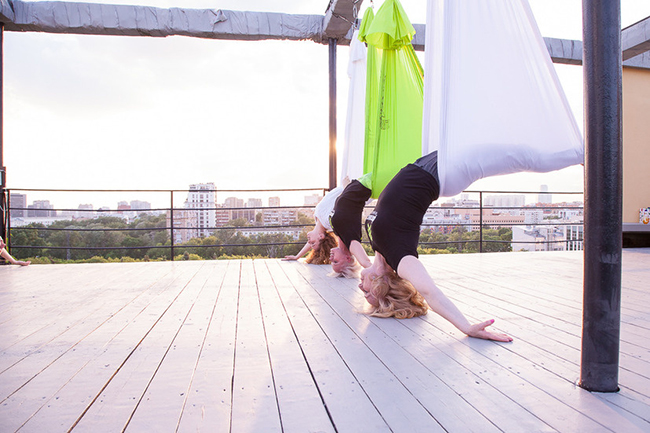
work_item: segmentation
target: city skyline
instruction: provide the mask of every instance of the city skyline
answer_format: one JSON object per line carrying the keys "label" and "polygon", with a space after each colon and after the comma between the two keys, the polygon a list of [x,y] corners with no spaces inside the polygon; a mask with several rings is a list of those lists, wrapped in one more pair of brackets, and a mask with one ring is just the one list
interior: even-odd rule
{"label": "city skyline", "polygon": [[[55,209],[59,212],[74,212],[80,210],[92,210],[96,212],[117,212],[131,210],[167,210],[170,205],[157,206],[146,200],[135,199],[127,200],[117,199],[114,206],[104,204],[97,206],[90,200],[83,201],[72,207],[58,207],[53,200],[42,198],[32,199],[32,204],[28,205],[28,194],[24,192],[11,192],[10,197],[11,208]],[[220,201],[216,198],[215,202],[219,207],[234,208],[248,208],[280,206],[315,206],[323,195],[315,194],[303,195],[301,204],[294,201],[285,204],[280,195],[271,195],[266,198],[266,206],[262,205],[263,201],[260,197],[240,197],[233,195],[231,191],[220,193],[218,197],[227,196]],[[559,203],[576,201],[574,195],[557,194],[565,191],[549,191],[548,186],[544,184],[539,186],[539,191],[530,191],[525,194],[518,192],[507,193],[496,191],[484,195],[485,205],[489,206],[491,197],[492,203],[497,196],[510,197],[510,201],[517,196],[523,200],[522,206],[537,203]],[[192,190],[191,186],[203,184],[193,184],[186,190],[179,190],[188,193],[187,197],[175,200],[175,209],[182,209],[187,207],[187,202]],[[473,193],[464,193],[452,198],[442,197],[431,205],[432,206],[472,194]],[[146,203],[146,207],[138,206],[134,207],[132,203]],[[46,203],[50,208],[40,207],[36,203]],[[241,205],[234,205],[233,200],[241,201]],[[541,196],[548,196],[550,200],[542,200]],[[270,204],[277,199],[281,204]],[[129,204],[130,208],[125,208],[122,204]],[[250,204],[255,202],[259,202],[258,206]],[[248,195],[256,193],[247,191]],[[581,194],[576,192],[576,196]]]}

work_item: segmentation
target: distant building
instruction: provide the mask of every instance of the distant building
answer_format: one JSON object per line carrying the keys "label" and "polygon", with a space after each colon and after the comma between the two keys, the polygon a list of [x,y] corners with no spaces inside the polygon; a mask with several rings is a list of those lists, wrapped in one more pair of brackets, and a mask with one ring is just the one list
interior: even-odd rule
{"label": "distant building", "polygon": [[584,250],[583,237],[583,225],[566,225],[558,226],[554,225],[532,226],[516,226],[512,228],[513,235],[512,240],[512,250],[515,251],[580,251]]}
{"label": "distant building", "polygon": [[95,217],[94,206],[91,204],[80,204],[77,209],[75,216],[78,219],[91,219]]}
{"label": "distant building", "polygon": [[249,198],[245,205],[247,209],[242,211],[243,214],[242,217],[251,223],[255,223],[257,214],[260,208],[262,208],[262,200],[258,198]]}
{"label": "distant building", "polygon": [[248,213],[243,210],[244,204],[244,200],[234,197],[228,197],[224,202],[224,207],[228,208],[229,216],[229,220],[240,219],[245,219],[249,221],[248,217],[247,219]]}
{"label": "distant building", "polygon": [[137,200],[133,200],[130,202],[130,206],[132,210],[151,210],[151,203],[144,201]]}
{"label": "distant building", "polygon": [[[173,215],[173,230],[171,230],[170,236],[173,240],[174,244],[179,244],[187,242],[191,239],[199,236],[198,229],[198,211],[191,209],[175,209]],[[172,227],[172,216],[171,211],[167,211],[167,227]]]}
{"label": "distant building", "polygon": [[544,219],[544,214],[543,210],[539,209],[531,209],[529,210],[525,210],[524,215],[524,223],[528,225],[533,225],[542,223]]}
{"label": "distant building", "polygon": [[288,225],[296,221],[298,213],[296,209],[263,209],[263,219],[264,225]]}
{"label": "distant building", "polygon": [[562,227],[564,231],[566,243],[566,250],[573,251],[584,251],[584,229],[583,225],[568,225]]}
{"label": "distant building", "polygon": [[37,223],[42,224],[47,227],[57,221],[66,220],[72,220],[72,216],[56,215],[58,216],[42,217],[36,217],[12,218],[11,223],[12,227],[22,227],[30,224]]}
{"label": "distant building", "polygon": [[281,206],[279,197],[271,197],[268,199],[269,207],[277,207]]}
{"label": "distant building", "polygon": [[27,206],[27,198],[25,194],[10,193],[10,209],[11,214],[10,214],[12,218],[19,218],[26,217],[28,213]]}
{"label": "distant building", "polygon": [[50,204],[49,200],[35,200],[32,205],[28,205],[27,217],[33,218],[34,217],[42,217],[46,218],[51,217],[56,217],[57,213],[54,209],[53,205]]}
{"label": "distant building", "polygon": [[216,188],[214,183],[206,183],[204,184],[196,184],[190,185],[190,189],[186,200],[184,204],[184,209],[192,209],[196,213],[197,227],[197,235],[201,237],[211,236],[216,226],[217,222],[216,201],[215,203]]}
{"label": "distant building", "polygon": [[548,204],[552,203],[552,195],[548,193],[548,186],[546,185],[541,185],[540,188],[540,193],[538,196],[538,202],[544,204]]}
{"label": "distant building", "polygon": [[511,214],[517,214],[521,212],[521,209],[506,209],[509,208],[523,208],[525,205],[525,195],[503,194],[505,195],[489,195],[485,196],[484,201],[484,206],[488,207],[501,208],[506,208],[500,210],[503,212],[508,212]]}
{"label": "distant building", "polygon": [[216,227],[222,227],[227,226],[229,221],[231,221],[232,212],[228,209],[221,209],[225,207],[224,205],[218,205],[215,213],[216,223]]}
{"label": "distant building", "polygon": [[125,201],[119,201],[117,207],[118,213],[121,213],[126,212],[131,210],[131,205],[129,204]]}
{"label": "distant building", "polygon": [[323,196],[318,194],[311,194],[313,195],[305,196],[304,199],[304,205],[307,206],[316,206],[323,198]]}
{"label": "distant building", "polygon": [[247,202],[246,207],[251,208],[256,208],[258,209],[262,207],[263,205],[262,199],[258,198],[249,198]]}

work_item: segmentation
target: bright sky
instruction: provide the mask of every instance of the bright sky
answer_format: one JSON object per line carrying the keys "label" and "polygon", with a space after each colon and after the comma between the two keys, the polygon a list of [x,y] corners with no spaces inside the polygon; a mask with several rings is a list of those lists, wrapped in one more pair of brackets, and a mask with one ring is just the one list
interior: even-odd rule
{"label": "bright sky", "polygon": [[[328,47],[311,42],[278,41],[246,42],[177,37],[159,38],[64,35],[4,32],[4,157],[9,188],[100,189],[187,189],[190,183],[214,182],[219,189],[321,188],[328,187]],[[324,14],[328,0],[122,0],[84,0],[93,3],[122,3],[163,7],[208,8],[311,14]],[[543,36],[581,40],[581,0],[529,0]],[[520,174],[481,180],[470,188],[537,191],[543,183],[552,191],[582,191],[584,174],[580,166],[549,174]],[[56,207],[76,207],[80,202],[115,208],[118,200],[150,200],[155,205],[167,206],[167,195],[159,204],[150,194],[119,195],[101,199],[81,195],[67,196],[28,192],[28,204],[37,199],[50,199]],[[582,129],[582,67],[555,65],[578,122]],[[339,148],[345,129],[348,47],[338,47],[338,126]],[[624,28],[650,15],[649,0],[622,0],[622,23]],[[413,23],[425,23],[426,0],[402,0],[402,5]],[[365,0],[361,13],[371,2]]]}

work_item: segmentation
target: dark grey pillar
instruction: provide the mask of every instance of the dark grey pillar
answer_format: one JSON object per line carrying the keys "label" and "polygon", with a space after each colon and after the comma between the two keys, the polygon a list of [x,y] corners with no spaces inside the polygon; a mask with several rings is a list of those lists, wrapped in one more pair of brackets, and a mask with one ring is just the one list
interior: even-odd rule
{"label": "dark grey pillar", "polygon": [[6,170],[4,166],[3,151],[3,99],[4,95],[3,90],[3,55],[4,23],[0,23],[0,237],[7,240],[6,232],[7,228],[8,213],[7,204],[8,202],[5,189],[6,185]]}
{"label": "dark grey pillar", "polygon": [[618,391],[618,369],[619,363],[622,254],[622,80],[620,0],[583,0],[583,60],[585,103],[585,182],[584,297],[580,387],[591,391],[612,392]]}
{"label": "dark grey pillar", "polygon": [[335,39],[329,39],[329,189],[331,190],[337,186],[337,157],[336,152],[337,130],[337,119],[336,110],[337,106],[336,101],[336,55],[337,43]]}

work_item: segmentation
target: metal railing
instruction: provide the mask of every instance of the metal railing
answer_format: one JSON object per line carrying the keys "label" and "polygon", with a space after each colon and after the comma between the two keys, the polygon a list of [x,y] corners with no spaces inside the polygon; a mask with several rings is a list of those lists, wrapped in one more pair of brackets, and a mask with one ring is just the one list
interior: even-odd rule
{"label": "metal railing", "polygon": [[[306,205],[290,206],[225,207],[219,206],[192,208],[174,206],[175,193],[273,193],[277,194],[314,191],[319,191],[321,196],[327,190],[323,188],[308,189],[246,190],[80,190],[28,189],[7,189],[6,242],[9,250],[31,249],[43,252],[65,250],[70,258],[70,252],[80,250],[105,254],[109,251],[144,251],[166,250],[170,253],[168,259],[173,260],[178,256],[177,252],[195,251],[210,248],[226,251],[238,248],[264,247],[277,250],[288,245],[297,246],[304,245],[304,240],[288,240],[252,243],[235,242],[205,243],[205,237],[195,237],[202,242],[177,242],[178,235],[184,231],[218,234],[225,230],[267,233],[273,231],[289,230],[295,234],[312,225],[296,222],[280,224],[230,225],[212,225],[181,227],[176,224],[183,212],[218,212],[233,215],[245,212],[292,211],[297,215],[303,209],[308,214],[315,207]],[[552,244],[565,243],[567,248],[571,242],[582,242],[582,238],[544,241],[524,241],[484,239],[484,233],[487,228],[501,227],[530,226],[529,222],[484,222],[484,210],[514,211],[535,210],[546,212],[561,209],[582,212],[583,206],[570,205],[556,206],[549,205],[535,206],[484,206],[484,194],[510,195],[538,195],[540,192],[500,191],[466,191],[465,194],[478,194],[478,207],[474,204],[434,205],[430,209],[436,210],[467,210],[478,211],[478,222],[472,220],[460,222],[444,221],[431,223],[423,222],[422,228],[436,228],[448,232],[458,228],[467,232],[479,231],[479,238],[419,243],[423,247],[478,244],[478,252],[484,252],[486,244]],[[136,194],[153,193],[169,195],[169,206],[149,209],[71,209],[61,208],[39,209],[12,206],[10,194],[19,192],[62,193],[121,193]],[[12,227],[12,213],[34,212],[79,214],[92,213],[95,219],[125,212],[157,213],[166,216],[164,225],[153,227],[87,227],[69,226],[65,227],[37,226]],[[71,246],[69,242],[72,233],[164,232],[168,234],[168,241],[151,245]],[[18,245],[13,242],[12,232],[19,230],[45,232],[62,232],[66,234],[67,245]],[[534,223],[534,227],[573,225],[581,225],[583,223],[548,220]],[[543,192],[552,195],[582,195],[575,192]],[[370,211],[374,206],[366,206]],[[81,221],[72,219],[72,223]]]}

